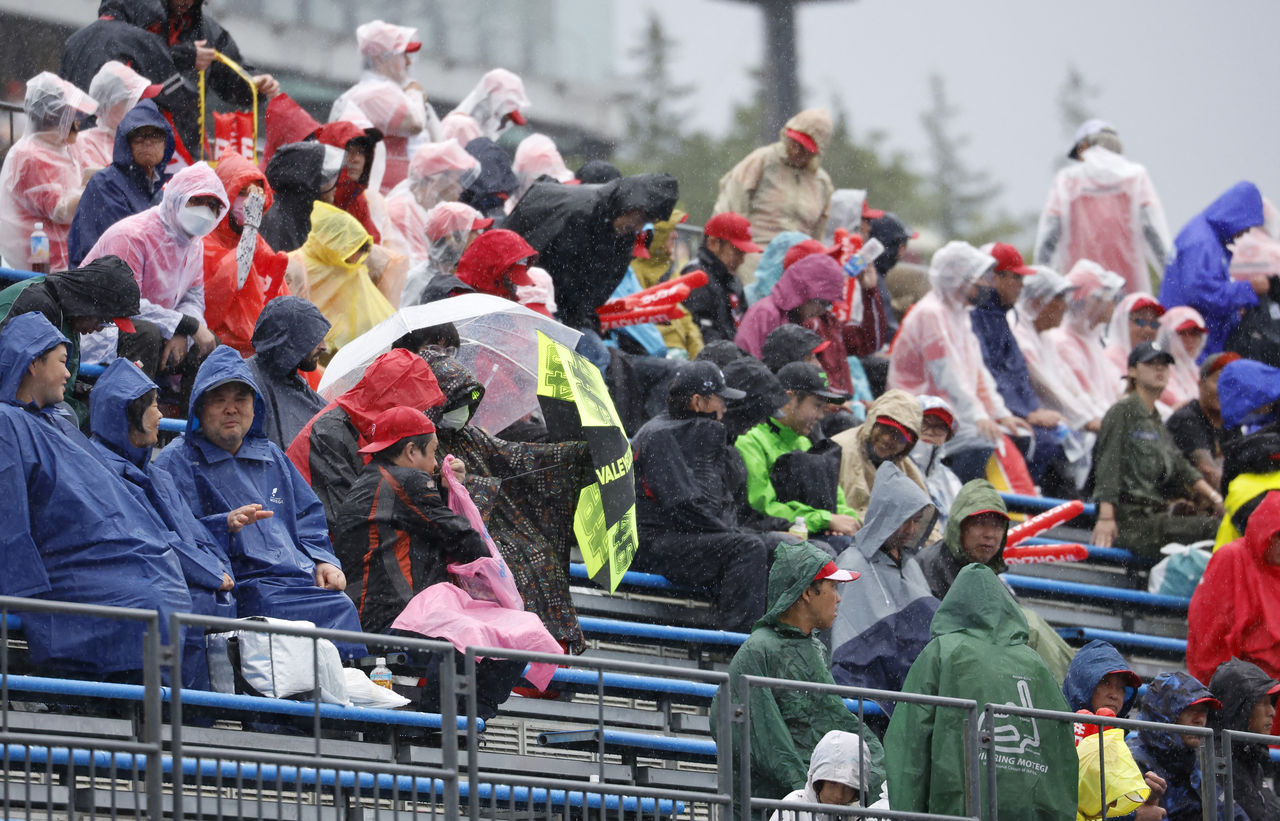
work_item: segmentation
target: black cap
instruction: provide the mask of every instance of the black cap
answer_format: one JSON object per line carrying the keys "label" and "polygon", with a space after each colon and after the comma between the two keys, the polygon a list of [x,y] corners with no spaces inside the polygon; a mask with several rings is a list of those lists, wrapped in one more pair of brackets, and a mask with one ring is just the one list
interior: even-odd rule
{"label": "black cap", "polygon": [[819,334],[801,325],[786,323],[771,331],[766,338],[762,348],[761,359],[768,368],[775,373],[785,365],[791,362],[801,361],[815,351],[824,342]]}
{"label": "black cap", "polygon": [[826,375],[817,365],[803,362],[792,362],[782,367],[777,374],[778,380],[784,389],[799,392],[808,393],[837,404],[849,400],[852,396],[829,389]]}
{"label": "black cap", "polygon": [[670,384],[669,391],[673,394],[681,396],[696,396],[717,395],[728,400],[738,400],[746,396],[745,392],[727,387],[723,374],[714,363],[707,361],[694,361],[681,366]]}
{"label": "black cap", "polygon": [[912,238],[914,234],[898,216],[891,212],[886,212],[883,216],[871,222],[869,236],[880,240],[886,249],[897,243],[901,243]]}
{"label": "black cap", "polygon": [[1172,355],[1154,342],[1144,342],[1134,347],[1128,358],[1128,367],[1143,363],[1150,363],[1157,360],[1161,360],[1170,365],[1174,363],[1174,359]]}

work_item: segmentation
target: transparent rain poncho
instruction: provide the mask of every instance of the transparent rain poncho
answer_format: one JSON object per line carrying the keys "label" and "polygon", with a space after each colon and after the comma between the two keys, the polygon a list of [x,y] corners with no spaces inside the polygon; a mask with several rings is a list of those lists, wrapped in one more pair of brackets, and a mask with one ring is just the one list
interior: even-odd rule
{"label": "transparent rain poncho", "polygon": [[474,118],[467,114],[455,111],[446,115],[441,121],[441,131],[442,139],[454,139],[465,148],[471,141],[484,136],[479,125]]}
{"label": "transparent rain poncho", "polygon": [[574,179],[574,173],[568,169],[553,140],[544,134],[534,133],[522,140],[516,150],[511,168],[518,179],[518,187],[504,206],[506,213],[510,213],[518,202],[540,176],[548,176],[561,183],[566,183]]}
{"label": "transparent rain poncho", "polygon": [[983,360],[980,343],[971,329],[969,291],[995,267],[996,259],[961,241],[950,241],[935,253],[930,264],[929,277],[932,288],[905,316],[891,350],[887,387],[904,389],[913,395],[928,394],[944,397],[955,410],[956,436],[948,445],[950,451],[964,450],[980,444],[975,424],[978,420],[1008,417],[1009,413]]}
{"label": "transparent rain poncho", "polygon": [[[1129,354],[1135,344],[1131,337],[1130,330],[1131,315],[1137,310],[1148,307],[1159,306],[1159,302],[1152,295],[1145,293],[1128,293],[1119,301],[1106,327],[1105,344],[1105,353],[1118,371],[1122,373],[1127,371]],[[1166,310],[1161,306],[1158,312],[1161,317]]]}
{"label": "transparent rain poncho", "polygon": [[531,105],[526,95],[523,82],[519,76],[505,69],[497,68],[486,73],[456,108],[453,113],[461,113],[471,116],[480,128],[483,136],[496,140],[512,123],[512,119],[507,117],[514,112],[522,121],[524,112]]}
{"label": "transparent rain poncho", "polygon": [[457,200],[463,190],[475,181],[480,173],[480,162],[451,139],[442,142],[425,144],[416,150],[410,164],[407,179],[401,182],[386,199],[388,222],[383,243],[409,256],[411,268],[426,260],[429,255],[429,243],[426,232],[428,210],[440,202]]}
{"label": "transparent rain poncho", "polygon": [[1037,263],[1048,265],[1060,271],[1069,270],[1081,259],[1092,260],[1122,276],[1130,293],[1152,293],[1147,263],[1162,274],[1172,242],[1162,206],[1145,167],[1100,146],[1083,151],[1080,161],[1063,168],[1056,175],[1038,227],[1034,258]]}
{"label": "transparent rain poncho", "polygon": [[1122,375],[1106,354],[1102,341],[1104,329],[1115,308],[1115,301],[1124,286],[1124,280],[1091,260],[1079,260],[1067,275],[1067,281],[1077,289],[1068,295],[1067,315],[1062,325],[1048,333],[1063,363],[1069,367],[1095,407],[1108,408],[1123,394]]}
{"label": "transparent rain poncho", "polygon": [[50,271],[67,268],[67,236],[83,186],[83,168],[79,158],[67,140],[74,123],[97,112],[97,103],[80,89],[49,72],[43,72],[28,81],[24,103],[27,125],[26,133],[8,150],[0,175],[0,253],[11,266],[25,268],[28,263],[30,235],[40,221],[50,240]]}
{"label": "transparent rain poncho", "polygon": [[[1199,396],[1199,367],[1197,360],[1207,341],[1207,328],[1205,320],[1197,310],[1189,306],[1176,306],[1168,310],[1160,319],[1160,328],[1155,342],[1174,357],[1167,388],[1160,400],[1174,409]],[[1201,333],[1190,337],[1181,335],[1180,331],[1198,329]],[[1193,340],[1193,348],[1188,350],[1187,339]]]}
{"label": "transparent rain poncho", "polygon": [[111,164],[116,130],[121,120],[140,100],[150,84],[149,80],[121,62],[113,60],[104,64],[93,77],[88,90],[90,96],[98,103],[97,126],[78,135],[74,146],[85,168],[105,167]]}
{"label": "transparent rain poncho", "polygon": [[424,288],[435,276],[453,274],[460,258],[469,243],[472,231],[477,221],[483,219],[482,215],[472,207],[459,202],[442,202],[434,206],[426,213],[425,234],[427,242],[427,259],[411,268],[405,282],[401,303],[402,307],[417,304]]}
{"label": "transparent rain poncho", "polygon": [[835,230],[842,228],[851,233],[857,233],[862,221],[862,214],[868,193],[862,189],[837,189],[831,196],[828,221],[823,237],[823,242],[829,246],[834,240]]}

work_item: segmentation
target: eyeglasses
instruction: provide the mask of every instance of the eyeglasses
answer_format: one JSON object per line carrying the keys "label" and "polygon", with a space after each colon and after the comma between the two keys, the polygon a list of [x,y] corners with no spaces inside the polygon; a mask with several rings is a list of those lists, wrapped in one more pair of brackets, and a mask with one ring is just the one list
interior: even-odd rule
{"label": "eyeglasses", "polygon": [[446,346],[435,344],[427,344],[418,349],[419,356],[429,353],[439,354],[451,357],[456,356],[458,349],[454,346]]}
{"label": "eyeglasses", "polygon": [[1150,329],[1157,329],[1159,326],[1159,320],[1145,320],[1132,317],[1131,316],[1130,321],[1137,326]]}

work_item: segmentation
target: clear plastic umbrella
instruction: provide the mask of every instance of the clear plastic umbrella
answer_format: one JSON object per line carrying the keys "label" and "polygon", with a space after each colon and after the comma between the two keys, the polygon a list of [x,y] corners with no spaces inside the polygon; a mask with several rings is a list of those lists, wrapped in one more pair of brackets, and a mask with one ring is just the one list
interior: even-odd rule
{"label": "clear plastic umbrella", "polygon": [[330,401],[357,384],[369,365],[403,335],[419,329],[452,322],[462,340],[456,359],[470,370],[487,391],[471,423],[494,434],[540,408],[537,395],[538,363],[537,330],[572,349],[582,334],[514,302],[490,295],[467,294],[401,310],[340,349],[328,365],[319,387],[320,394]]}

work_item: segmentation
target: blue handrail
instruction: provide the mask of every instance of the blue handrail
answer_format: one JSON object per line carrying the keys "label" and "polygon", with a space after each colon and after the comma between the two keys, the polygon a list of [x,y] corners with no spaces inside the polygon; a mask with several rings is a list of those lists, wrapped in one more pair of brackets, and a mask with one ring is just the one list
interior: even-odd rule
{"label": "blue handrail", "polygon": [[1134,605],[1186,612],[1190,599],[1150,593],[1145,591],[1109,587],[1005,573],[1002,577],[1017,592],[1043,593],[1065,597]]}

